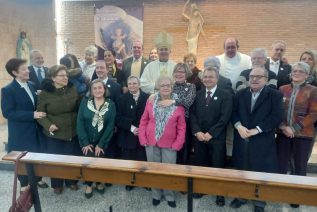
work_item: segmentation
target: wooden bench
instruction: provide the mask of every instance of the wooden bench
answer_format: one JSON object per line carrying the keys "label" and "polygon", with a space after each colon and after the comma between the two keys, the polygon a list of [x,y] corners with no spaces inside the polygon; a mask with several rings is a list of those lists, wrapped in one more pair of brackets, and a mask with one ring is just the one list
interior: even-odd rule
{"label": "wooden bench", "polygon": [[[313,205],[317,206],[317,178],[255,172],[234,170],[169,164],[122,160],[83,157],[59,155],[36,153],[29,153],[21,159],[21,165],[19,169],[19,174],[26,174],[28,169],[28,174],[38,176],[42,176],[69,179],[75,179],[85,181],[103,182],[128,185],[159,188],[180,191],[188,192],[188,211],[192,211],[192,193],[198,193],[236,197],[257,200],[284,202],[296,204]],[[14,161],[20,152],[12,152],[3,157],[3,160]],[[36,200],[35,211],[41,211],[39,200]],[[32,181],[31,186],[37,196],[37,190],[36,183]]]}

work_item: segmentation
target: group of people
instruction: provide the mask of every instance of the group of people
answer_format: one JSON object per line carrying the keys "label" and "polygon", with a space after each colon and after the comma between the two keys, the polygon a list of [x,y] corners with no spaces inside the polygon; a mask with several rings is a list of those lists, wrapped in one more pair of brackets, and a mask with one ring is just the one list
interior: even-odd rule
{"label": "group of people", "polygon": [[[224,54],[205,58],[203,70],[198,70],[196,55],[192,53],[186,54],[182,62],[176,63],[169,58],[172,46],[172,38],[167,32],[162,32],[154,39],[158,58],[152,62],[143,56],[143,47],[141,41],[134,41],[132,49],[133,55],[124,60],[121,69],[117,66],[114,50],[105,50],[103,58],[96,59],[97,50],[93,45],[85,48],[85,60],[80,63],[74,55],[68,54],[60,59],[60,64],[47,69],[44,65],[43,54],[37,50],[31,50],[31,64],[28,68],[24,59],[11,58],[6,65],[6,70],[13,77],[13,81],[2,89],[1,105],[3,116],[8,119],[9,141],[9,150],[40,152],[91,157],[102,157],[176,164],[190,164],[199,166],[223,168],[228,166],[227,159],[232,157],[233,168],[244,170],[285,174],[290,170],[293,175],[306,175],[307,164],[311,153],[316,135],[317,105],[316,54],[312,51],[305,51],[292,66],[281,61],[287,47],[284,41],[274,41],[269,58],[264,48],[254,48],[249,56],[238,52],[239,42],[234,38],[227,38],[224,43]],[[176,208],[175,193],[171,191],[152,188],[152,204],[156,206],[160,204],[163,194],[170,207]],[[56,194],[62,193],[64,184],[72,190],[78,190],[77,180],[52,179],[51,186]],[[85,196],[90,199],[93,195],[93,182],[85,182]],[[229,204],[233,208],[240,208],[248,200],[236,198]],[[265,201],[252,201],[256,212],[264,211]],[[27,176],[19,176],[22,193],[28,185]],[[104,194],[106,184],[95,182],[96,191]],[[222,196],[216,196],[217,206],[225,206],[225,198]],[[39,178],[38,186],[44,188],[49,186]],[[194,198],[200,198],[203,194],[194,194]],[[126,186],[127,191],[133,190],[133,186]]]}

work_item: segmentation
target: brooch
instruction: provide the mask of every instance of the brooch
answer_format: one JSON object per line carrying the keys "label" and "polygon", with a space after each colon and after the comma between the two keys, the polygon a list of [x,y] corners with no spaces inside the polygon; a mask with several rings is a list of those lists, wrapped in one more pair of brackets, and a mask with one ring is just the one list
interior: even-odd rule
{"label": "brooch", "polygon": [[216,96],[215,95],[214,100],[217,100],[219,98]]}
{"label": "brooch", "polygon": [[106,86],[110,88],[111,87],[109,84]]}
{"label": "brooch", "polygon": [[185,88],[185,91],[188,91],[188,88]]}
{"label": "brooch", "polygon": [[282,68],[281,66],[280,70],[284,70],[283,66]]}

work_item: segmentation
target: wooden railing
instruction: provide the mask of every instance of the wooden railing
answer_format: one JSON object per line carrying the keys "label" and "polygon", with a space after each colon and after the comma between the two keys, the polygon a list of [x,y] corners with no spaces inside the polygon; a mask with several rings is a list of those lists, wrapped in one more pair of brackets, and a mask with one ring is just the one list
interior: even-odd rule
{"label": "wooden railing", "polygon": [[[35,204],[35,211],[41,211],[40,203],[34,176],[42,176],[69,179],[75,179],[83,181],[105,182],[109,183],[149,187],[188,192],[188,211],[192,211],[193,202],[192,193],[200,193],[214,195],[219,195],[257,200],[284,202],[296,204],[313,205],[317,206],[317,178],[266,173],[213,168],[183,165],[168,164],[148,162],[83,157],[35,153],[27,153],[20,162],[19,174],[28,174],[33,179],[31,185],[34,192]],[[14,161],[20,152],[12,152],[3,157],[3,160]]]}

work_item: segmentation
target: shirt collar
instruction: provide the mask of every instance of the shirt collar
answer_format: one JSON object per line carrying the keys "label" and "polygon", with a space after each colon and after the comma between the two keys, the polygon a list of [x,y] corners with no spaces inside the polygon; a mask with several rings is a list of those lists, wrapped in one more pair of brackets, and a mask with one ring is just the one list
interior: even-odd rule
{"label": "shirt collar", "polygon": [[275,65],[273,64],[278,64],[279,65],[280,64],[280,60],[275,61],[270,58],[270,64]]}
{"label": "shirt collar", "polygon": [[212,96],[214,94],[216,89],[217,89],[217,85],[215,86],[210,90],[209,90],[206,88],[206,93],[209,91],[211,91],[212,93],[211,92]]}
{"label": "shirt collar", "polygon": [[253,95],[260,94],[261,93],[265,86],[259,91],[255,92],[253,92],[250,87],[250,90],[251,94],[255,94]]}
{"label": "shirt collar", "polygon": [[133,58],[133,62],[137,61],[141,61],[142,60],[142,56],[140,56],[137,60],[134,56]]}
{"label": "shirt collar", "polygon": [[104,84],[107,84],[108,78],[109,77],[106,78],[103,80]]}
{"label": "shirt collar", "polygon": [[17,78],[16,80],[19,84],[21,87],[26,88],[27,86],[27,82],[20,82]]}

